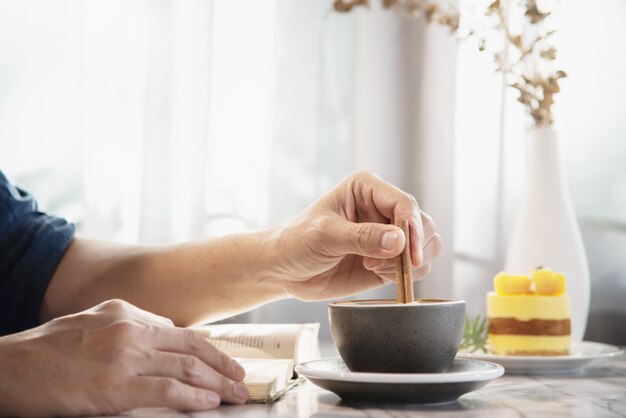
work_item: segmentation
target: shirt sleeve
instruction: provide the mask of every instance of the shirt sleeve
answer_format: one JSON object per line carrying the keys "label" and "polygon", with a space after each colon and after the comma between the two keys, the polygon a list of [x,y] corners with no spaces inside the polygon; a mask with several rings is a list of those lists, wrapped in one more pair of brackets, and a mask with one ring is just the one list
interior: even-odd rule
{"label": "shirt sleeve", "polygon": [[39,325],[39,311],[47,286],[58,263],[73,237],[75,230],[74,225],[61,218],[38,212],[37,203],[30,194],[10,184],[4,175],[0,170],[0,335],[16,333]]}

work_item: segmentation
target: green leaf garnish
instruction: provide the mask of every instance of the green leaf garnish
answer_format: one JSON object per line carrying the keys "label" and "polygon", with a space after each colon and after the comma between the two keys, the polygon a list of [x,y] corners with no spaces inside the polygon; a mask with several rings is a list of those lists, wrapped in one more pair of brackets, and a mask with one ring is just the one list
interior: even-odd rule
{"label": "green leaf garnish", "polygon": [[488,326],[487,318],[481,318],[479,314],[472,321],[469,315],[467,315],[465,321],[464,333],[460,348],[473,353],[481,349],[483,353],[487,353],[487,341],[489,325]]}

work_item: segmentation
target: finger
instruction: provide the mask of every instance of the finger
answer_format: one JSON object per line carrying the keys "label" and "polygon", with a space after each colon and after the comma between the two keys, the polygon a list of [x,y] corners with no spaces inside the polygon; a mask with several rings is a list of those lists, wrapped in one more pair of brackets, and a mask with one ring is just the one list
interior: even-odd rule
{"label": "finger", "polygon": [[238,382],[234,382],[217,372],[195,356],[156,351],[146,352],[146,355],[142,362],[140,375],[168,377],[172,377],[186,384],[196,387],[210,390],[218,394],[222,401],[235,404],[245,403],[249,396],[248,391],[243,383]]}
{"label": "finger", "polygon": [[179,411],[201,411],[215,408],[219,406],[221,398],[218,394],[210,390],[194,387],[181,382],[173,378],[145,376],[136,376],[131,379],[128,385],[123,392],[124,400],[124,404],[128,405],[128,409],[132,409],[140,407],[164,407]]}
{"label": "finger", "polygon": [[413,274],[414,281],[418,281],[423,279],[424,277],[430,273],[431,269],[431,263],[426,263],[414,271]]}
{"label": "finger", "polygon": [[421,216],[420,219],[420,223],[416,223],[414,219],[409,219],[410,249],[411,257],[411,261],[412,265],[417,267],[423,265],[423,250],[424,236],[423,227],[421,223]]}
{"label": "finger", "polygon": [[424,264],[430,263],[441,253],[442,249],[442,241],[441,237],[436,233],[427,243],[423,250],[424,254]]}
{"label": "finger", "polygon": [[[431,269],[431,263],[426,263],[420,267],[413,270],[413,277],[414,281],[418,281],[424,278],[428,274],[430,273]],[[396,282],[395,274],[395,270],[390,270],[385,269],[378,271],[379,270],[373,271],[387,284]]]}
{"label": "finger", "polygon": [[368,270],[377,270],[383,268],[392,267],[390,268],[395,268],[396,266],[395,258],[388,259],[384,259],[369,257],[363,257],[363,263],[364,267]]}
{"label": "finger", "polygon": [[397,257],[389,259],[381,259],[366,257],[364,257],[363,262],[364,267],[368,270],[373,271],[385,270],[388,271],[394,271],[398,268],[397,261]]}
{"label": "finger", "polygon": [[[381,273],[394,273],[398,270],[393,258],[390,260],[381,260],[380,259],[381,263],[374,266],[365,265],[364,262],[364,267],[369,270],[378,274]],[[413,271],[417,269],[417,267],[413,267],[412,270]]]}
{"label": "finger", "polygon": [[[424,249],[427,244],[433,237],[436,233],[436,226],[431,217],[424,212],[420,210],[420,219],[422,220],[421,227],[421,232],[418,227],[413,227],[410,222],[411,240],[410,244],[411,248],[412,266],[418,267],[431,261],[425,259],[425,251]],[[419,248],[416,248],[417,244],[413,241],[416,233],[420,239],[420,244]]]}
{"label": "finger", "polygon": [[189,328],[168,328],[162,327],[157,329],[154,338],[154,348],[161,351],[165,351],[191,355],[196,357],[217,372],[232,380],[241,381],[245,378],[245,372],[243,368],[240,364],[212,345],[197,332]]}
{"label": "finger", "polygon": [[[413,271],[413,277],[414,281],[419,281],[423,279],[426,275],[430,273],[431,269],[431,263],[427,263],[418,268]],[[385,273],[377,274],[387,284],[396,282],[395,277],[395,272],[389,272]]]}
{"label": "finger", "polygon": [[[381,179],[372,173],[362,172],[349,177],[347,181],[351,188],[351,193],[354,197],[356,208],[373,206],[383,215],[392,221],[395,225],[400,226],[402,218],[409,220],[411,243],[411,254],[413,264],[417,266],[422,264],[422,248],[424,241],[421,213],[419,206],[415,198]],[[374,221],[368,218],[358,220],[367,221]]]}
{"label": "finger", "polygon": [[[424,257],[424,263],[432,262],[440,253],[442,249],[442,241],[440,236],[433,231],[423,249]],[[368,270],[378,272],[382,270],[386,272],[395,270],[395,262],[393,258],[389,259],[385,259],[369,257],[363,257],[363,266]]]}
{"label": "finger", "polygon": [[436,225],[432,218],[429,215],[422,211],[421,213],[422,223],[424,234],[424,246],[432,239],[436,232]]}
{"label": "finger", "polygon": [[329,228],[325,231],[323,240],[327,243],[327,247],[338,255],[356,254],[358,255],[377,258],[389,258],[394,257],[400,254],[404,246],[404,235],[401,229],[393,225],[374,223],[354,223],[338,218],[333,227]]}
{"label": "finger", "polygon": [[382,268],[374,270],[373,271],[373,272],[380,276],[384,275],[388,275],[395,274],[395,271],[397,271],[393,268]]}
{"label": "finger", "polygon": [[378,277],[380,277],[383,281],[385,285],[388,284],[395,283],[396,281],[395,277],[395,273],[385,273],[383,274],[379,274]]}
{"label": "finger", "polygon": [[[370,270],[374,273],[375,273],[380,276],[387,275],[395,275],[396,270],[395,266],[383,266]],[[420,267],[414,268],[412,270],[413,274],[415,275],[423,266],[427,264],[431,264],[431,260],[428,260],[434,258],[434,256],[429,256],[424,258],[424,265]]]}

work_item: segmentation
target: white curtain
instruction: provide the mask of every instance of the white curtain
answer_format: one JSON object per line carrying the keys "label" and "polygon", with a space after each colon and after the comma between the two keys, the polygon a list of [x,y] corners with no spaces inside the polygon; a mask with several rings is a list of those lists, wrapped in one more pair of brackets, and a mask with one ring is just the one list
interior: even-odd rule
{"label": "white curtain", "polygon": [[[0,0],[0,87],[0,167],[13,179],[36,194],[43,208],[77,221],[81,235],[130,242],[171,243],[263,227],[291,217],[351,172],[360,169],[371,170],[417,196],[424,209],[434,216],[446,243],[452,242],[454,80],[456,42],[441,28],[427,28],[421,20],[410,20],[380,9],[378,4],[345,16],[333,12],[330,1],[204,1],[138,0],[27,2]],[[310,304],[288,301],[267,306],[242,319],[261,321],[326,321],[325,303]],[[450,244],[420,289],[423,294],[449,296],[453,252]],[[393,289],[384,289],[368,296],[394,295]]]}

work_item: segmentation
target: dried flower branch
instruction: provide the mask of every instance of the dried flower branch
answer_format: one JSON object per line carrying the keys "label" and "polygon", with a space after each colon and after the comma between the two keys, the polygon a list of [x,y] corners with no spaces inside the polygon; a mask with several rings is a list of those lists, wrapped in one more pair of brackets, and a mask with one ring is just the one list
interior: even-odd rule
{"label": "dried flower branch", "polygon": [[351,11],[353,7],[358,6],[369,6],[368,0],[335,0],[334,7],[335,11],[340,12],[347,12]]}
{"label": "dried flower branch", "polygon": [[[459,27],[459,13],[453,8],[444,8],[437,3],[429,1],[419,0],[381,0],[382,6],[386,9],[392,9],[401,14],[413,17],[420,16],[424,16],[429,23],[436,23],[449,28],[451,32],[455,32]],[[334,0],[334,9],[339,12],[349,12],[355,7],[362,6],[369,7],[369,0]]]}
{"label": "dried flower branch", "polygon": [[[493,57],[497,71],[502,73],[508,85],[519,92],[518,101],[524,105],[537,126],[550,125],[554,122],[551,108],[554,102],[554,95],[560,91],[559,80],[567,76],[563,70],[549,70],[557,56],[557,49],[548,42],[555,30],[547,31],[545,25],[552,12],[540,10],[535,0],[513,0],[505,3],[495,0],[486,8],[484,16],[488,23],[489,30],[484,33],[476,29],[468,29],[462,39],[477,38],[479,51],[494,50]],[[430,23],[435,23],[449,28],[451,32],[459,33],[460,13],[451,6],[444,8],[435,1],[419,0],[381,0],[383,7],[408,16],[422,16]],[[369,0],[335,0],[334,7],[337,12],[349,12],[355,7],[362,6],[369,7]],[[512,12],[518,12],[523,21],[522,29],[519,34],[513,32],[509,24],[509,18]]]}
{"label": "dried flower branch", "polygon": [[[500,47],[498,52],[494,54],[497,70],[503,74],[508,85],[518,91],[519,95],[517,100],[525,106],[536,125],[550,125],[554,122],[551,107],[554,102],[554,95],[560,91],[559,80],[567,76],[564,71],[549,70],[557,55],[557,49],[548,42],[555,31],[546,31],[545,24],[551,12],[544,12],[539,9],[535,0],[528,0],[508,3],[510,7],[505,7],[499,0],[495,0],[489,6],[485,14],[492,22],[491,26],[494,30],[496,39],[500,39]],[[522,32],[516,34],[512,32],[508,23],[510,14],[516,12],[521,13],[523,17]]]}

